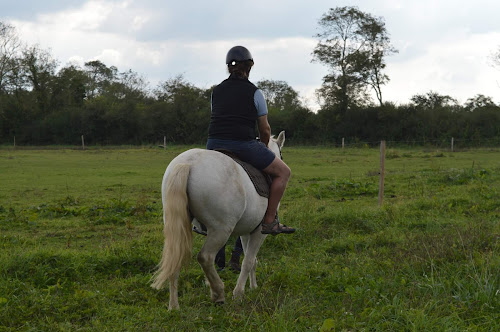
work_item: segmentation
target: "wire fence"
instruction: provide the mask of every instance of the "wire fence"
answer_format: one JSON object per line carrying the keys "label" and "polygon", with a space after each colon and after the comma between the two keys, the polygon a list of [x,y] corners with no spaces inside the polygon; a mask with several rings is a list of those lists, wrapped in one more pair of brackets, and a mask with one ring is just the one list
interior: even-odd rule
{"label": "wire fence", "polygon": [[[385,140],[387,147],[400,147],[402,148],[421,147],[447,148],[453,151],[457,149],[466,148],[495,147],[500,147],[500,138],[486,139],[461,139],[452,138],[448,139],[433,139],[411,140]],[[375,148],[379,146],[382,140],[372,141],[365,141],[353,140],[355,141],[334,142],[324,143],[327,146],[338,148],[359,148],[370,147]]]}
{"label": "wire fence", "polygon": [[[200,142],[192,144],[182,144],[168,141],[166,137],[153,142],[147,142],[135,145],[131,144],[125,144],[121,145],[113,144],[87,144],[86,137],[82,134],[75,142],[82,142],[79,144],[57,144],[47,145],[31,144],[27,145],[17,143],[15,137],[12,138],[12,143],[6,143],[0,144],[0,149],[48,149],[52,150],[61,149],[112,149],[127,148],[131,149],[138,148],[166,148],[170,146],[204,146],[205,142]],[[443,149],[447,149],[451,151],[458,151],[462,149],[475,148],[489,148],[500,147],[500,137],[487,139],[483,138],[479,139],[471,139],[455,138],[451,137],[446,139],[430,139],[408,140],[385,140],[387,148],[404,148],[423,147]],[[333,148],[377,148],[382,140],[374,140],[366,141],[349,138],[343,138],[337,141],[309,142],[301,140],[296,140],[293,138],[287,138],[287,146],[321,146]]]}

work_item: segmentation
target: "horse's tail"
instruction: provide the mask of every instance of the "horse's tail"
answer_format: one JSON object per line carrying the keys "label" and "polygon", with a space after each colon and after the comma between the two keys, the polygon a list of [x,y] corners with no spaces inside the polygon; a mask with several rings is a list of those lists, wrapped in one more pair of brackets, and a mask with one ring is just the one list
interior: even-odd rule
{"label": "horse's tail", "polygon": [[191,228],[191,220],[188,208],[187,184],[190,168],[190,164],[176,164],[173,169],[162,186],[163,198],[164,222],[164,235],[165,241],[161,260],[158,269],[153,277],[152,288],[161,289],[167,280],[172,281],[176,279],[183,265],[188,263],[191,257],[192,251],[193,238]]}

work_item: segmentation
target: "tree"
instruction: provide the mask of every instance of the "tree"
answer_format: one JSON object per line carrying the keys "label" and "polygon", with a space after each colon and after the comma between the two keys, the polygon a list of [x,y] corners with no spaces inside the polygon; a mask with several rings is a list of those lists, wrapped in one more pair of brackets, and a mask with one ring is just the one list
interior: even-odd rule
{"label": "tree", "polygon": [[136,100],[141,100],[145,98],[148,93],[147,90],[147,83],[144,77],[133,71],[129,69],[128,71],[124,72],[118,74],[117,81],[114,85],[118,85],[118,89],[114,89],[117,98],[124,98]]}
{"label": "tree", "polygon": [[185,81],[182,75],[176,77],[160,83],[153,92],[157,101],[160,102],[162,107],[155,109],[158,119],[154,125],[157,129],[156,133],[161,133],[171,141],[182,143],[198,143],[206,141],[210,116],[210,90],[203,90]]}
{"label": "tree", "polygon": [[366,62],[368,67],[365,84],[366,83],[372,87],[381,107],[383,103],[381,86],[386,84],[389,80],[389,77],[381,71],[386,67],[384,57],[398,52],[391,44],[385,26],[385,24],[381,18],[377,19],[374,19],[363,27],[364,32],[367,37],[369,48],[366,54],[367,58]]}
{"label": "tree", "polygon": [[305,142],[309,133],[314,132],[316,128],[312,128],[312,119],[313,113],[302,105],[297,91],[296,91],[284,81],[262,80],[256,83],[265,96],[268,107],[268,118],[272,128],[273,132],[277,133],[285,129],[288,138],[296,142]]}
{"label": "tree", "polygon": [[390,44],[388,35],[382,18],[377,18],[361,11],[356,7],[337,7],[329,10],[319,21],[319,25],[322,30],[317,36],[320,40],[313,52],[313,60],[324,64],[329,67],[330,73],[324,77],[322,88],[318,91],[327,106],[337,105],[342,116],[351,107],[366,102],[368,98],[366,92],[367,87],[372,87],[375,91],[380,103],[382,103],[381,86],[388,81],[388,77],[381,72],[385,68],[384,57],[396,51]]}
{"label": "tree", "polygon": [[283,81],[267,80],[262,80],[256,83],[256,84],[263,93],[269,108],[273,108],[281,111],[287,109],[295,108],[300,106],[299,94],[291,87],[287,83]]}
{"label": "tree", "polygon": [[495,107],[496,105],[493,101],[491,97],[485,96],[481,94],[479,94],[474,97],[468,99],[464,106],[465,106],[466,110],[471,111],[473,111],[480,108],[491,106]]}
{"label": "tree", "polygon": [[87,98],[91,99],[98,96],[103,94],[115,78],[117,74],[117,68],[113,66],[107,67],[105,64],[98,60],[95,60],[84,63],[84,68],[88,78],[87,89],[86,94]]}
{"label": "tree", "polygon": [[85,98],[85,85],[87,82],[87,77],[85,72],[77,66],[73,65],[69,65],[60,69],[54,80],[53,87],[53,95],[51,101],[52,108],[57,109],[61,109],[70,106],[77,106],[75,107],[83,106]]}
{"label": "tree", "polygon": [[18,57],[21,43],[17,35],[13,26],[0,22],[0,93],[5,90],[8,84],[9,78],[13,73],[19,66]]}
{"label": "tree", "polygon": [[26,82],[30,85],[32,90],[34,91],[39,111],[43,113],[47,112],[51,95],[51,85],[52,81],[55,76],[55,71],[57,66],[57,62],[48,51],[42,49],[37,45],[24,49],[21,61],[23,72]]}
{"label": "tree", "polygon": [[458,106],[457,100],[447,95],[440,95],[439,93],[432,91],[425,94],[418,94],[411,97],[411,102],[419,108],[428,109],[436,109],[445,107]]}

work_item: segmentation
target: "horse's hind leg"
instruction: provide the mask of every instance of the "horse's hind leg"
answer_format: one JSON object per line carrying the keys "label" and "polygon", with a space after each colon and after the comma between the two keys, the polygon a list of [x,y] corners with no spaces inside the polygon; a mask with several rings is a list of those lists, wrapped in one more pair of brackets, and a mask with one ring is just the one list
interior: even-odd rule
{"label": "horse's hind leg", "polygon": [[[255,258],[255,262],[249,272],[249,278],[250,288],[253,289],[257,287],[256,278],[256,272],[257,258]],[[244,253],[248,252],[248,247],[250,240],[250,235],[249,235],[241,237]]]}
{"label": "horse's hind leg", "polygon": [[178,296],[178,281],[179,273],[176,273],[174,276],[169,279],[169,291],[170,295],[169,304],[169,310],[175,309],[179,309]]}
{"label": "horse's hind leg", "polygon": [[244,293],[244,289],[248,278],[250,275],[250,288],[257,288],[256,277],[256,265],[257,261],[256,257],[259,250],[266,236],[258,232],[254,232],[253,234],[247,235],[241,237],[244,250],[244,257],[240,274],[236,285],[233,291],[233,298],[241,297]]}
{"label": "horse's hind leg", "polygon": [[216,303],[221,304],[225,302],[224,288],[224,284],[217,273],[214,264],[216,254],[224,245],[227,241],[230,233],[223,233],[225,234],[211,232],[209,231],[205,242],[197,256],[197,258],[205,274],[210,286],[211,294],[211,299]]}

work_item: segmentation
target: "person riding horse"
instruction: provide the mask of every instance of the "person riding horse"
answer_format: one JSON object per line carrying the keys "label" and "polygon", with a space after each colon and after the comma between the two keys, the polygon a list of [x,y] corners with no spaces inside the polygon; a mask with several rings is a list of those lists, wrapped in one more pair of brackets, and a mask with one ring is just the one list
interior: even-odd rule
{"label": "person riding horse", "polygon": [[[161,289],[168,280],[170,293],[169,310],[179,309],[178,281],[181,268],[187,264],[192,256],[193,242],[192,225],[199,229],[206,228],[206,238],[196,257],[204,272],[210,288],[210,296],[213,302],[221,305],[225,300],[224,283],[216,271],[214,262],[217,253],[232,236],[240,236],[244,254],[241,271],[233,291],[233,299],[243,299],[247,280],[252,290],[257,287],[256,271],[257,261],[256,256],[267,234],[293,233],[295,229],[282,225],[277,217],[277,209],[290,175],[290,169],[281,160],[281,153],[285,140],[285,131],[280,132],[277,138],[271,137],[265,101],[261,91],[247,80],[253,61],[249,51],[239,45],[228,52],[227,61],[230,77],[215,88],[212,94],[212,114],[207,149],[190,149],[181,153],[169,163],[162,179],[163,230],[164,243],[161,261],[153,277],[152,288]],[[273,176],[269,198],[261,196],[243,167],[227,155],[211,150],[219,148],[231,151],[241,159]],[[255,139],[255,125],[260,130],[260,141]]]}
{"label": "person riding horse", "polygon": [[[214,88],[211,99],[211,115],[208,138],[206,146],[208,150],[222,149],[230,151],[242,160],[270,175],[272,179],[267,209],[262,222],[262,233],[275,235],[283,233],[289,235],[296,230],[280,223],[277,213],[278,206],[286,188],[291,173],[290,168],[267,147],[270,139],[271,129],[267,117],[268,111],[263,92],[248,80],[250,71],[254,63],[253,58],[248,49],[242,46],[235,46],[228,51],[226,58],[226,63],[230,76]],[[256,139],[255,127],[257,126],[260,136],[260,141]]]}

